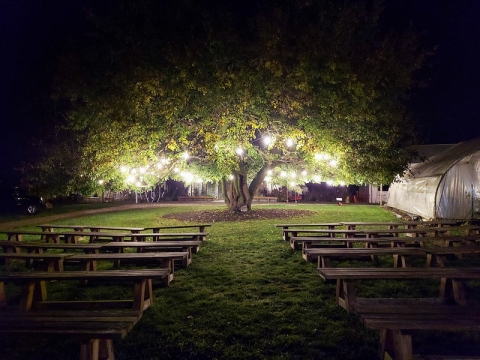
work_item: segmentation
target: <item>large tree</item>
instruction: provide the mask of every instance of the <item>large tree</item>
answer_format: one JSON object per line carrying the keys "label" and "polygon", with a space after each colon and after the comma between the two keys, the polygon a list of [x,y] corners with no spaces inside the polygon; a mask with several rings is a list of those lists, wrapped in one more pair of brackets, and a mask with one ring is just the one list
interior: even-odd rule
{"label": "large tree", "polygon": [[257,1],[246,2],[198,1],[147,1],[127,2],[109,16],[90,15],[94,29],[83,47],[74,49],[61,63],[55,99],[70,99],[65,125],[66,139],[76,139],[83,162],[76,164],[81,178],[109,180],[112,187],[120,187],[150,184],[168,177],[182,177],[191,182],[193,176],[222,183],[227,204],[233,211],[245,205],[249,210],[255,190],[265,180],[292,187],[314,180],[353,183],[387,183],[404,170],[411,155],[407,149],[414,137],[413,127],[406,116],[404,102],[407,92],[414,84],[412,74],[420,67],[423,56],[412,33],[393,34],[380,29],[381,2],[337,0]]}

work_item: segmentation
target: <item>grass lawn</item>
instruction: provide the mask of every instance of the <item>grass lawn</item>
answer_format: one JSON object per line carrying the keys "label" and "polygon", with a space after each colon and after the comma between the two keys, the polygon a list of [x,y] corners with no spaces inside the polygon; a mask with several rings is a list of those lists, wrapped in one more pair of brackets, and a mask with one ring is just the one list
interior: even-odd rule
{"label": "grass lawn", "polygon": [[[193,255],[193,262],[188,268],[175,271],[176,278],[169,288],[154,287],[155,301],[126,338],[115,344],[116,359],[341,359],[376,359],[378,332],[366,329],[353,315],[349,315],[335,304],[335,284],[324,282],[317,274],[316,263],[308,263],[281,238],[281,230],[273,224],[348,221],[397,221],[393,215],[378,206],[350,206],[302,204],[294,205],[261,205],[261,208],[287,208],[316,211],[315,215],[301,218],[212,223],[207,240],[199,253]],[[223,211],[223,206],[194,204],[190,207],[178,206],[100,214],[57,221],[66,224],[107,224],[113,226],[127,226],[180,225],[181,221],[161,218],[167,213],[218,209]],[[76,344],[52,340],[0,340],[0,359],[7,360],[42,359],[77,359],[79,348]],[[480,336],[476,334],[425,333],[414,338],[414,351],[447,354],[453,350],[457,355],[464,352],[470,354],[480,353]],[[438,296],[438,283],[426,281],[378,281],[358,283],[358,295],[381,297],[396,294],[403,296]],[[49,287],[49,299],[62,299],[71,298],[86,299],[101,298],[106,292],[120,298],[130,295],[130,288],[104,286],[93,284],[83,287],[51,283]],[[480,284],[473,283],[467,289],[467,301],[470,296],[480,300]],[[344,262],[340,266],[374,266],[367,262]],[[386,257],[375,266],[392,266],[391,259]],[[14,270],[22,266],[10,265]]]}

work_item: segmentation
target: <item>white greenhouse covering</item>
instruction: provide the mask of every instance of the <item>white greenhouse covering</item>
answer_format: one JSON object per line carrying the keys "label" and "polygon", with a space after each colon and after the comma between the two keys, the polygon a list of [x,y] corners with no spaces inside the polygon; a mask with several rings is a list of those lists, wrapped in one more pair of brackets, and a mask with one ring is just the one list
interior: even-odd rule
{"label": "white greenhouse covering", "polygon": [[424,162],[411,165],[410,170],[406,172],[401,179],[390,186],[387,206],[398,209],[411,214],[421,216],[424,220],[431,219],[445,219],[466,220],[480,217],[480,137],[454,146],[429,158]]}

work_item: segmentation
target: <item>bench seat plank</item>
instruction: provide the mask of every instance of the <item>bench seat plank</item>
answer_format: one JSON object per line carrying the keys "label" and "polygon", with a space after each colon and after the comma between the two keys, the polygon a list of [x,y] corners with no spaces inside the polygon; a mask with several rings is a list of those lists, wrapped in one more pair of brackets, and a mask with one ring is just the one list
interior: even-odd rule
{"label": "bench seat plank", "polygon": [[32,260],[37,262],[42,261],[47,264],[46,271],[52,271],[56,270],[59,271],[63,271],[63,267],[64,259],[72,255],[64,253],[62,254],[46,254],[28,253],[23,253],[10,252],[5,253],[0,253],[0,259],[4,260],[7,265],[9,260],[13,259],[20,260],[24,260],[28,266]]}
{"label": "bench seat plank", "polygon": [[353,312],[352,306],[356,301],[353,280],[371,279],[440,279],[440,298],[452,299],[458,304],[464,305],[466,302],[465,298],[464,281],[474,279],[480,279],[480,267],[452,268],[410,268],[322,268],[318,269],[318,273],[325,281],[332,280],[337,280],[336,295],[337,304],[345,308],[349,313]]}
{"label": "bench seat plank", "polygon": [[173,281],[174,277],[174,269],[175,271],[174,261],[179,261],[183,264],[181,265],[188,264],[188,259],[189,253],[186,251],[182,252],[159,252],[137,253],[112,253],[90,254],[71,255],[66,259],[66,263],[77,262],[83,263],[82,270],[86,271],[91,270],[96,270],[98,260],[99,261],[113,261],[115,267],[119,267],[121,261],[127,260],[131,262],[146,262],[146,261],[158,263],[160,262],[162,266],[170,270],[169,278],[169,282]]}
{"label": "bench seat plank", "polygon": [[141,316],[141,312],[80,312],[58,312],[24,312],[18,313],[4,312],[0,313],[0,334],[4,337],[19,337],[26,336],[43,338],[47,337],[62,338],[70,338],[80,342],[80,360],[96,360],[101,359],[114,360],[113,340],[123,339],[138,321]]}
{"label": "bench seat plank", "polygon": [[378,354],[381,359],[388,358],[396,360],[408,360],[413,358],[412,339],[412,331],[426,330],[447,331],[476,331],[480,330],[480,310],[476,308],[456,305],[435,304],[412,300],[403,304],[387,299],[381,299],[383,306],[374,307],[375,300],[369,304],[354,304],[353,307],[359,318],[366,327],[381,330]]}
{"label": "bench seat plank", "polygon": [[138,270],[113,270],[91,271],[74,271],[52,272],[4,272],[0,273],[0,304],[5,307],[6,301],[5,287],[4,282],[22,285],[19,308],[20,311],[30,311],[35,304],[47,301],[47,296],[46,281],[77,280],[83,281],[98,280],[106,282],[121,282],[130,281],[134,283],[132,310],[143,311],[153,303],[152,280],[160,280],[165,286],[169,285],[170,273],[170,269],[140,269]]}
{"label": "bench seat plank", "polygon": [[378,256],[387,255],[392,255],[394,259],[394,267],[404,267],[408,265],[408,263],[405,257],[408,256],[421,256],[426,257],[425,251],[417,248],[391,247],[387,248],[311,248],[303,249],[303,256],[305,260],[310,261],[318,258],[318,268],[323,268],[330,267],[330,258],[353,259],[357,259],[359,258],[368,257],[375,261]]}

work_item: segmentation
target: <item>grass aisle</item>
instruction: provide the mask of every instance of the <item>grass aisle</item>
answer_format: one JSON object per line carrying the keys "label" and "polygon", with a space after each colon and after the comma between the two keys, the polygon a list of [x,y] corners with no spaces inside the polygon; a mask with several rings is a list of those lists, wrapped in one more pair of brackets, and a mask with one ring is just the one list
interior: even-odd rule
{"label": "grass aisle", "polygon": [[[335,304],[335,284],[325,284],[317,274],[316,264],[304,262],[299,251],[294,251],[281,238],[281,230],[273,224],[348,221],[393,221],[396,217],[377,206],[294,205],[290,208],[316,211],[315,215],[301,218],[212,223],[207,240],[199,253],[193,255],[193,263],[188,268],[176,271],[176,278],[169,288],[154,288],[155,302],[125,339],[115,344],[117,360],[130,359],[346,359],[376,359],[378,332],[367,330],[354,316],[350,316]],[[180,221],[161,218],[166,213],[215,208],[197,205],[193,208],[179,207],[135,210],[119,213],[103,214],[60,221],[64,223],[91,224],[107,224],[120,226],[179,225]],[[52,342],[33,342],[35,357],[26,350],[0,347],[0,359],[58,359],[75,358],[76,347],[54,344],[58,351],[52,350]],[[409,288],[409,284],[385,282],[365,286],[359,290],[378,297],[394,292],[426,296],[436,294],[437,284]],[[391,259],[382,260],[381,266],[391,266]],[[91,290],[76,294],[89,298]],[[285,205],[272,205],[267,208],[285,208]],[[354,263],[361,266],[371,266],[371,263]],[[480,349],[478,338],[474,345]],[[428,349],[429,343],[419,345]],[[436,337],[440,343],[444,340]]]}
{"label": "grass aisle", "polygon": [[[281,238],[281,231],[273,224],[285,222],[321,222],[338,220],[339,206],[297,206],[297,208],[318,211],[317,215],[300,219],[250,221],[231,223],[215,223],[209,230],[208,240],[194,259],[189,269],[178,271],[176,280],[169,289],[156,289],[156,305],[145,316],[136,329],[121,345],[125,355],[121,358],[154,359],[296,359],[373,359],[376,353],[376,334],[365,330],[355,317],[348,317],[343,309],[336,306],[334,299],[335,289],[333,284],[325,284],[316,274],[316,265],[305,263],[298,251],[294,251]],[[344,216],[369,219],[382,217],[386,220],[393,216],[376,207],[341,208]]]}

